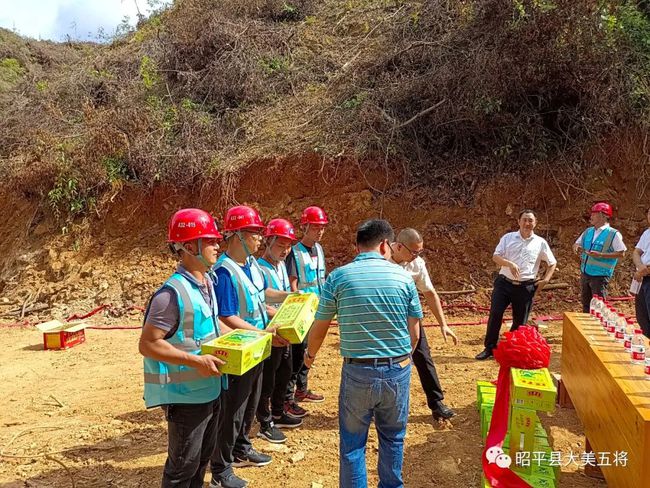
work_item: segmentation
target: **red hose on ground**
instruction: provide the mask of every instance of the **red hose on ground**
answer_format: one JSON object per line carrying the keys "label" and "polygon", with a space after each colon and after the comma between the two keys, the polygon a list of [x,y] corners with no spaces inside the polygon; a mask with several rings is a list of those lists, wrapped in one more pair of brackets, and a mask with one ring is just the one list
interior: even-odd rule
{"label": "red hose on ground", "polygon": [[86,327],[86,329],[101,330],[138,330],[143,328],[140,326],[110,326],[106,327],[94,326]]}
{"label": "red hose on ground", "polygon": [[[106,309],[113,309],[112,304],[103,304],[85,314],[74,313],[64,320],[68,322],[75,320],[83,320],[91,317]],[[443,309],[467,309],[477,311],[489,312],[491,308],[470,303],[450,304],[442,302]],[[468,326],[483,325],[487,323],[487,317],[478,320],[461,322],[448,322],[448,326]],[[123,330],[140,329],[140,326],[134,327],[94,327],[87,327],[88,329],[105,330]],[[2,327],[15,327],[28,326],[32,325],[30,321],[26,319],[22,322],[18,322],[6,324],[2,324]],[[557,321],[562,320],[562,316],[541,316],[533,318],[533,321],[539,320],[548,321]],[[608,297],[608,301],[630,301],[636,298],[632,295],[626,296]],[[125,311],[136,310],[144,313],[146,308],[139,306],[130,306],[124,309]],[[425,327],[434,327],[439,325],[431,323],[422,325]],[[564,299],[561,301],[570,302],[574,302],[577,300]],[[504,320],[513,320],[510,318],[504,318]]]}

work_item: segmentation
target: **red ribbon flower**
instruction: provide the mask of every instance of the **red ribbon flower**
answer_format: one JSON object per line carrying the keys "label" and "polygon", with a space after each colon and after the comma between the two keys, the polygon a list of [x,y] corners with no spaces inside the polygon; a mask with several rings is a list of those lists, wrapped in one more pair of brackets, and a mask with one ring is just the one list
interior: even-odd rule
{"label": "red ribbon flower", "polygon": [[550,358],[550,346],[534,326],[521,326],[515,331],[506,333],[504,340],[500,341],[494,352],[495,359],[500,366],[494,408],[482,460],[484,475],[493,488],[530,488],[532,487],[508,467],[501,467],[493,460],[488,460],[487,453],[490,448],[501,448],[508,429],[508,424],[510,397],[510,368],[529,369],[538,369],[548,367]]}

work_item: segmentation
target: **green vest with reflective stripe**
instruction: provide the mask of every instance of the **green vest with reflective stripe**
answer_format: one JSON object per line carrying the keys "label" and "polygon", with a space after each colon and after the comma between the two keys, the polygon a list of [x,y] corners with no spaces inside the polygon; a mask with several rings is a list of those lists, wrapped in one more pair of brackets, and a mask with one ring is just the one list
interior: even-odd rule
{"label": "green vest with reflective stripe", "polygon": [[296,266],[298,277],[298,289],[307,292],[312,292],[319,295],[325,280],[325,261],[323,249],[318,242],[314,244],[316,251],[316,262],[315,264],[310,253],[306,247],[300,242],[293,247],[294,256],[296,261]]}
{"label": "green vest with reflective stripe", "polygon": [[[291,289],[285,263],[280,261],[277,268],[263,257],[258,260],[261,269],[270,287],[276,290],[291,292]],[[278,308],[282,304],[283,300],[276,302],[269,302],[269,305]]]}
{"label": "green vest with reflective stripe", "polygon": [[[582,247],[584,251],[613,252],[613,241],[616,235],[617,230],[610,227],[605,229],[599,233],[598,237],[594,241],[595,227],[590,227],[584,232],[582,243]],[[601,258],[589,256],[583,252],[581,258],[581,271],[587,275],[592,276],[605,276],[610,277],[613,275],[618,259],[614,258]]]}
{"label": "green vest with reflective stripe", "polygon": [[[147,408],[168,404],[195,404],[206,403],[219,397],[223,385],[224,389],[227,384],[227,377],[202,377],[197,369],[181,365],[175,365],[144,357],[144,400]],[[179,326],[174,335],[165,340],[179,350],[192,354],[200,354],[201,344],[215,338],[218,333],[218,318],[217,301],[211,286],[212,308],[206,303],[198,286],[178,273],[176,273],[165,282],[164,287],[172,288],[177,296],[179,312]]]}
{"label": "green vest with reflective stripe", "polygon": [[228,270],[234,287],[238,294],[239,310],[239,317],[255,327],[259,329],[265,329],[268,322],[268,318],[266,310],[264,278],[262,270],[254,257],[250,256],[247,259],[250,269],[252,280],[246,275],[241,266],[224,253],[220,257],[217,263],[217,268],[222,267]]}

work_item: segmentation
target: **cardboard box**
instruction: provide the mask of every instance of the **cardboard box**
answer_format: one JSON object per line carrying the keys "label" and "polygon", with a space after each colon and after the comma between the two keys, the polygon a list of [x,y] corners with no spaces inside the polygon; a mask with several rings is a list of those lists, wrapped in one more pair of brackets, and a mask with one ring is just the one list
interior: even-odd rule
{"label": "cardboard box", "polygon": [[512,470],[522,475],[548,479],[556,481],[556,475],[555,468],[547,464],[542,463],[538,463],[531,458],[531,468],[528,473],[522,471],[522,468],[513,464]]}
{"label": "cardboard box", "polygon": [[511,405],[539,411],[545,411],[550,412],[554,410],[557,392],[548,369],[544,368],[533,370],[526,370],[511,368]]}
{"label": "cardboard box", "polygon": [[511,451],[513,459],[516,451],[527,451],[532,453],[534,449],[535,432],[539,423],[539,419],[535,411],[530,409],[512,406],[510,410],[509,429],[511,444]]}
{"label": "cardboard box", "polygon": [[516,473],[530,485],[534,488],[556,488],[555,480],[553,479],[530,475],[519,473]]}
{"label": "cardboard box", "polygon": [[55,349],[66,349],[85,342],[85,334],[86,322],[73,322],[65,323],[58,320],[54,320],[35,325],[43,334],[44,350]]}
{"label": "cardboard box", "polygon": [[201,345],[201,354],[213,354],[227,363],[218,368],[223,374],[242,375],[261,362],[270,356],[271,348],[272,335],[262,331],[258,332],[254,331],[237,329],[206,343]]}
{"label": "cardboard box", "polygon": [[268,325],[268,327],[272,327],[277,326],[277,333],[292,344],[298,344],[302,342],[308,333],[313,323],[316,311],[318,307],[318,297],[316,293],[293,294],[286,298]]}
{"label": "cardboard box", "polygon": [[484,398],[488,399],[487,403],[494,404],[494,400],[496,393],[496,386],[490,382],[482,381],[477,381],[477,408],[480,413],[482,404],[486,402]]}
{"label": "cardboard box", "polygon": [[494,405],[496,397],[494,394],[487,393],[483,393],[480,398],[480,406],[485,405]]}
{"label": "cardboard box", "polygon": [[481,408],[481,429],[482,437],[484,440],[487,436],[489,429],[493,410],[494,406],[485,404]]}

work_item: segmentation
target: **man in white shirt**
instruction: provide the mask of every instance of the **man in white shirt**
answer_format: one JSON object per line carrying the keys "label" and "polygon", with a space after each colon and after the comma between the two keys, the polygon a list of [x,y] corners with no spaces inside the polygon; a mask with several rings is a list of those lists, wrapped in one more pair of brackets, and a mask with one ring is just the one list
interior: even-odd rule
{"label": "man in white shirt", "polygon": [[[504,313],[508,305],[512,304],[513,321],[511,331],[526,323],[531,310],[534,296],[537,290],[543,289],[549,282],[555,270],[557,262],[546,240],[533,233],[537,221],[533,210],[525,209],[518,216],[519,231],[505,234],[497,246],[493,256],[493,261],[501,267],[494,284],[491,301],[491,305],[483,351],[476,356],[476,360],[484,360],[493,356],[493,350],[497,345]],[[543,280],[536,279],[542,260],[548,264]]]}
{"label": "man in white shirt", "polygon": [[593,295],[606,296],[608,284],[612,276],[618,260],[623,257],[627,249],[624,243],[620,232],[609,226],[609,220],[613,214],[611,206],[603,201],[592,206],[590,221],[592,225],[583,232],[573,245],[574,252],[581,254],[581,297],[583,312],[588,313]]}
{"label": "man in white shirt", "polygon": [[[440,326],[444,341],[451,337],[455,345],[459,342],[455,334],[448,326],[439,297],[433,286],[424,260],[420,256],[424,249],[423,237],[414,229],[406,228],[399,233],[395,242],[390,246],[393,252],[392,259],[412,276],[417,289],[424,297]],[[455,412],[443,403],[444,395],[431,354],[427,339],[420,320],[420,337],[412,356],[413,362],[416,368],[434,420],[448,419],[454,416]]]}
{"label": "man in white shirt", "polygon": [[[642,283],[640,289],[635,298],[636,317],[637,321],[646,337],[650,338],[650,228],[645,230],[635,248],[633,254],[633,261],[637,270],[634,278],[638,281]],[[647,212],[647,220],[650,225],[650,207]]]}

